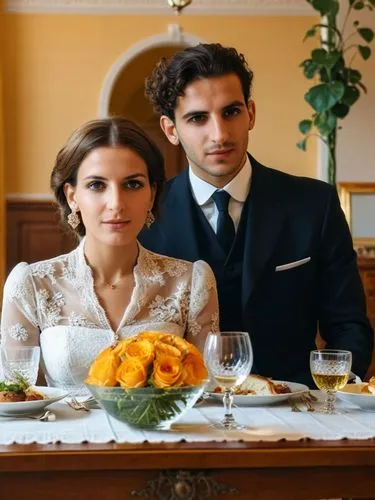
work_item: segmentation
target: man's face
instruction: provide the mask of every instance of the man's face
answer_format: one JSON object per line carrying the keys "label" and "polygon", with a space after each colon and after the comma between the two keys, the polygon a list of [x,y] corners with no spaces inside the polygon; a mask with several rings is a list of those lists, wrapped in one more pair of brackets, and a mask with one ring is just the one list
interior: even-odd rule
{"label": "man's face", "polygon": [[186,87],[183,96],[178,97],[175,113],[175,123],[165,116],[161,116],[161,127],[172,144],[181,143],[191,166],[195,174],[204,180],[218,187],[223,187],[240,171],[245,162],[248,140],[248,131],[253,128],[255,120],[255,106],[251,100],[248,106],[244,98],[240,81],[235,73],[222,76],[196,80]]}

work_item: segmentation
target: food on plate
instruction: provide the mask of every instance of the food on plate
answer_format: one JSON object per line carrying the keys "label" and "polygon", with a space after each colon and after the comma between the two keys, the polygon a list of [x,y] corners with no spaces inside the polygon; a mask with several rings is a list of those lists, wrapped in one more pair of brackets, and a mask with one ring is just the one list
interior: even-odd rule
{"label": "food on plate", "polygon": [[[281,383],[277,383],[273,382],[270,378],[258,375],[253,374],[248,376],[246,380],[238,387],[234,389],[234,394],[237,395],[258,395],[256,396],[271,395],[286,394],[291,393],[291,389],[289,388],[287,384]],[[224,392],[220,386],[216,386],[214,390],[215,393],[219,393]]]}
{"label": "food on plate", "polygon": [[369,381],[369,382],[364,384],[361,390],[361,393],[367,394],[371,394],[375,395],[375,377],[371,377]]}
{"label": "food on plate", "polygon": [[3,381],[0,381],[0,402],[7,402],[5,403],[14,402],[41,400],[46,399],[46,396],[38,391],[34,388],[30,386],[26,379],[20,374],[17,373],[13,375],[13,380],[7,382]]}

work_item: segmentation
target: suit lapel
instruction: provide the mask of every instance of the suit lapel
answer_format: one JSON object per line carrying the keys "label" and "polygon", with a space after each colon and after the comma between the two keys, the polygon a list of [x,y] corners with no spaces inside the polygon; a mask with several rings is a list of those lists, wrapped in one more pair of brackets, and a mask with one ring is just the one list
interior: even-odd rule
{"label": "suit lapel", "polygon": [[242,300],[243,309],[245,309],[251,294],[266,264],[270,257],[281,231],[285,217],[285,211],[282,203],[278,195],[278,186],[275,185],[275,180],[272,175],[272,171],[261,165],[251,156],[252,176],[248,212],[244,254],[244,267],[242,289],[243,289]]}
{"label": "suit lapel", "polygon": [[195,261],[200,259],[198,248],[197,233],[200,226],[195,213],[195,201],[191,192],[188,170],[187,168],[183,173],[175,178],[168,194],[163,216],[168,222],[168,229],[167,234],[171,235],[168,244],[169,254],[176,255],[180,258],[191,261]]}

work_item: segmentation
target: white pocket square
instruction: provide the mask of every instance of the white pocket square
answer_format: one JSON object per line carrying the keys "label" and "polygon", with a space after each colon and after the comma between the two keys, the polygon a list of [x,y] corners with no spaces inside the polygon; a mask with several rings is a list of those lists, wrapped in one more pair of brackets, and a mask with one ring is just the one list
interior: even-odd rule
{"label": "white pocket square", "polygon": [[296,261],[281,265],[276,266],[275,269],[276,272],[288,270],[293,268],[298,267],[307,263],[311,260],[311,257],[306,257],[308,258],[301,259]]}

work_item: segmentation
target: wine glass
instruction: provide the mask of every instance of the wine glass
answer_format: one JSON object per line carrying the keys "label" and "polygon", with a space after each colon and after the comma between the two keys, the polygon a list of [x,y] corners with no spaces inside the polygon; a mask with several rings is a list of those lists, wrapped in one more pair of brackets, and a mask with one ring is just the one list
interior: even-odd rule
{"label": "wine glass", "polygon": [[3,344],[1,347],[1,361],[4,378],[8,381],[13,381],[18,374],[25,378],[30,385],[36,384],[38,374],[40,355],[40,346],[31,346],[7,347]]}
{"label": "wine glass", "polygon": [[232,413],[231,408],[233,401],[233,390],[245,380],[250,372],[253,362],[253,354],[249,334],[246,332],[219,332],[215,333],[210,333],[207,337],[204,352],[205,361],[210,374],[224,390],[223,401],[225,412],[224,418],[221,423],[215,424],[214,427],[227,429],[227,430],[243,428],[244,427],[236,423]]}
{"label": "wine glass", "polygon": [[350,373],[352,361],[352,355],[350,351],[340,350],[323,349],[321,350],[313,350],[310,354],[310,367],[313,379],[318,388],[322,391],[326,393],[326,400],[322,412],[332,414],[337,412],[335,407],[336,391],[343,388],[347,384]]}

